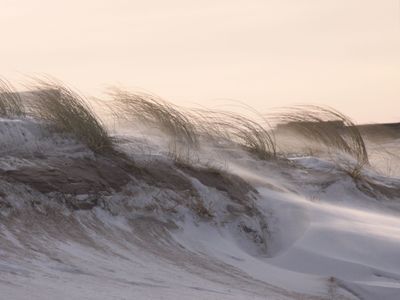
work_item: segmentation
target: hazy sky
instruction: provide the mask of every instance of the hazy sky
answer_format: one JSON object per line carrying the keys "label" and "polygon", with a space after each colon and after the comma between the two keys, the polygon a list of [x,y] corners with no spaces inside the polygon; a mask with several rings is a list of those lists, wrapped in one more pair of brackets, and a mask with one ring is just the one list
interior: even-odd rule
{"label": "hazy sky", "polygon": [[190,105],[196,102],[206,106],[214,106],[225,102],[220,99],[234,99],[243,101],[262,111],[267,111],[272,107],[301,103],[326,104],[341,110],[359,122],[374,121],[400,121],[400,0],[167,0],[0,0],[0,74],[10,79],[22,79],[24,74],[52,74],[84,92],[95,94],[109,84],[121,84],[128,87],[150,91],[179,104]]}

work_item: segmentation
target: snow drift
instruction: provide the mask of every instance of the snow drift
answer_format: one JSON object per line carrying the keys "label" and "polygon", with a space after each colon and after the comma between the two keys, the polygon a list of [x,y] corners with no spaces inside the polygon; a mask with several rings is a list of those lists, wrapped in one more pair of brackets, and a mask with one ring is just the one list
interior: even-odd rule
{"label": "snow drift", "polygon": [[[400,181],[395,170],[400,143],[396,136],[387,137],[378,145],[366,139],[364,148],[370,153],[368,162],[351,155],[352,148],[345,152],[324,141],[307,154],[296,143],[308,144],[307,138],[297,133],[274,133],[242,118],[233,128],[213,116],[206,119],[202,110],[199,124],[190,128],[191,119],[170,105],[158,111],[158,116],[141,114],[140,126],[131,122],[132,112],[124,116],[123,121],[107,139],[109,149],[105,151],[84,142],[91,132],[82,137],[75,134],[75,124],[59,123],[57,128],[49,119],[39,118],[31,112],[16,117],[6,116],[0,120],[0,280],[1,299],[301,299],[398,299],[400,294]],[[172,115],[186,131],[180,131],[163,118]],[[384,172],[383,156],[390,157],[391,173]],[[238,120],[236,115],[221,113],[231,121]],[[201,129],[207,124],[213,124],[207,135]],[[345,139],[337,143],[344,149],[350,145]],[[313,132],[318,135],[324,128],[313,128]],[[135,102],[135,108],[144,108],[142,102]],[[345,128],[333,133],[341,137]],[[247,137],[253,133],[257,138]]]}

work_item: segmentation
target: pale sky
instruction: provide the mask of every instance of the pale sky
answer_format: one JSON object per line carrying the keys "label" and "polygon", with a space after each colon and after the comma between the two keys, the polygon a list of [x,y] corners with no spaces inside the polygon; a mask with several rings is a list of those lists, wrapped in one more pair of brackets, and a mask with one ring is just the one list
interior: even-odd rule
{"label": "pale sky", "polygon": [[0,45],[0,75],[12,80],[19,80],[33,74],[49,74],[59,78],[86,93],[96,95],[108,85],[117,84],[136,89],[146,90],[181,105],[201,104],[210,107],[223,103],[225,99],[240,100],[262,112],[268,112],[270,108],[302,103],[331,105],[360,122],[381,122],[400,121],[400,0],[165,0],[0,0],[0,32],[2,41]]}

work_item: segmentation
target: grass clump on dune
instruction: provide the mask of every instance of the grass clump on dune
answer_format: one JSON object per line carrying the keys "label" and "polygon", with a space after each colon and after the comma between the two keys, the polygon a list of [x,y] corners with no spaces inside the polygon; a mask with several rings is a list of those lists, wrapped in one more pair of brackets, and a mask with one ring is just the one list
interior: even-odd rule
{"label": "grass clump on dune", "polygon": [[312,142],[316,142],[328,148],[328,150],[336,150],[347,154],[356,159],[357,165],[357,173],[361,167],[369,163],[368,152],[363,138],[357,126],[346,116],[334,109],[316,106],[297,106],[286,110],[285,112],[278,115],[278,119],[280,123],[277,128],[287,130],[300,135]]}
{"label": "grass clump on dune", "polygon": [[15,89],[9,82],[5,80],[0,78],[0,117],[7,117],[5,118],[20,116],[24,116],[24,109],[20,95]]}
{"label": "grass clump on dune", "polygon": [[239,145],[247,151],[254,154],[261,159],[269,159],[277,156],[275,140],[273,134],[269,131],[261,124],[253,120],[242,115],[230,112],[201,111],[199,119],[202,124],[202,131],[212,139],[217,141],[219,140],[232,142]]}
{"label": "grass clump on dune", "polygon": [[112,89],[111,94],[116,104],[117,110],[117,115],[127,120],[136,120],[152,128],[155,128],[172,138],[174,146],[183,145],[189,148],[197,148],[199,144],[198,135],[194,121],[191,119],[190,114],[169,103],[151,95],[134,93],[129,92],[117,89]]}
{"label": "grass clump on dune", "polygon": [[31,109],[34,116],[49,123],[58,130],[64,133],[70,134],[74,136],[89,147],[93,151],[97,153],[110,152],[113,148],[113,142],[105,127],[93,111],[85,98],[59,82],[48,80],[37,80],[33,92],[34,98]]}
{"label": "grass clump on dune", "polygon": [[129,120],[136,120],[148,126],[159,130],[172,138],[174,143],[174,148],[178,145],[185,145],[189,149],[198,147],[200,142],[200,138],[204,137],[216,142],[224,140],[232,142],[240,145],[247,150],[255,154],[262,159],[267,159],[276,156],[276,149],[275,142],[271,133],[260,124],[248,118],[234,113],[202,110],[195,110],[187,111],[151,95],[131,93],[129,92],[115,89],[111,92],[117,107],[117,115]]}

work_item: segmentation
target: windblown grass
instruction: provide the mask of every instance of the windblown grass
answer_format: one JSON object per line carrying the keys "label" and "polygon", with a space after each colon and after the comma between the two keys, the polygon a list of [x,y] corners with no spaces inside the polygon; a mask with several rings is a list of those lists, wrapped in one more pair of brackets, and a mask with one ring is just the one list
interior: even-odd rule
{"label": "windblown grass", "polygon": [[327,147],[329,151],[334,150],[346,153],[356,159],[358,168],[364,165],[369,164],[369,160],[366,146],[363,138],[357,126],[346,116],[334,109],[316,106],[299,106],[287,109],[285,112],[278,114],[278,120],[282,123],[278,126],[278,130],[284,128],[296,134],[301,135],[311,142],[316,142]]}
{"label": "windblown grass", "polygon": [[174,147],[183,146],[189,148],[197,148],[199,144],[197,129],[190,113],[156,97],[146,94],[133,93],[114,88],[111,93],[116,104],[117,116],[127,120],[140,122],[151,128],[155,128],[162,132],[171,138]]}
{"label": "windblown grass", "polygon": [[[145,94],[139,94],[115,89],[110,92],[116,104],[117,108],[117,115],[125,119],[138,121],[152,128],[156,128],[167,135],[171,137],[175,147],[181,145],[185,145],[188,149],[197,148],[200,143],[200,139],[205,137],[210,140],[217,141],[229,141],[239,145],[263,159],[267,159],[276,156],[276,147],[272,134],[259,123],[241,115],[229,112],[220,112],[204,110],[185,110],[153,96]],[[172,152],[177,155],[176,151]]]}
{"label": "windblown grass", "polygon": [[9,82],[5,80],[0,78],[0,117],[5,117],[7,118],[19,116],[23,116],[25,114],[23,104],[19,93],[15,89]]}
{"label": "windblown grass", "polygon": [[231,112],[218,112],[201,110],[203,111],[197,111],[199,125],[198,126],[204,134],[208,135],[209,138],[215,141],[227,141],[237,144],[247,151],[254,154],[261,159],[269,159],[277,156],[275,140],[273,134],[269,131],[261,124],[245,116]]}
{"label": "windblown grass", "polygon": [[57,130],[64,133],[72,135],[88,146],[91,150],[97,153],[102,153],[112,151],[113,142],[107,131],[102,123],[83,96],[80,95],[61,83],[53,80],[36,80],[34,87],[34,100],[31,107],[33,115],[38,118],[45,121],[53,126]]}

